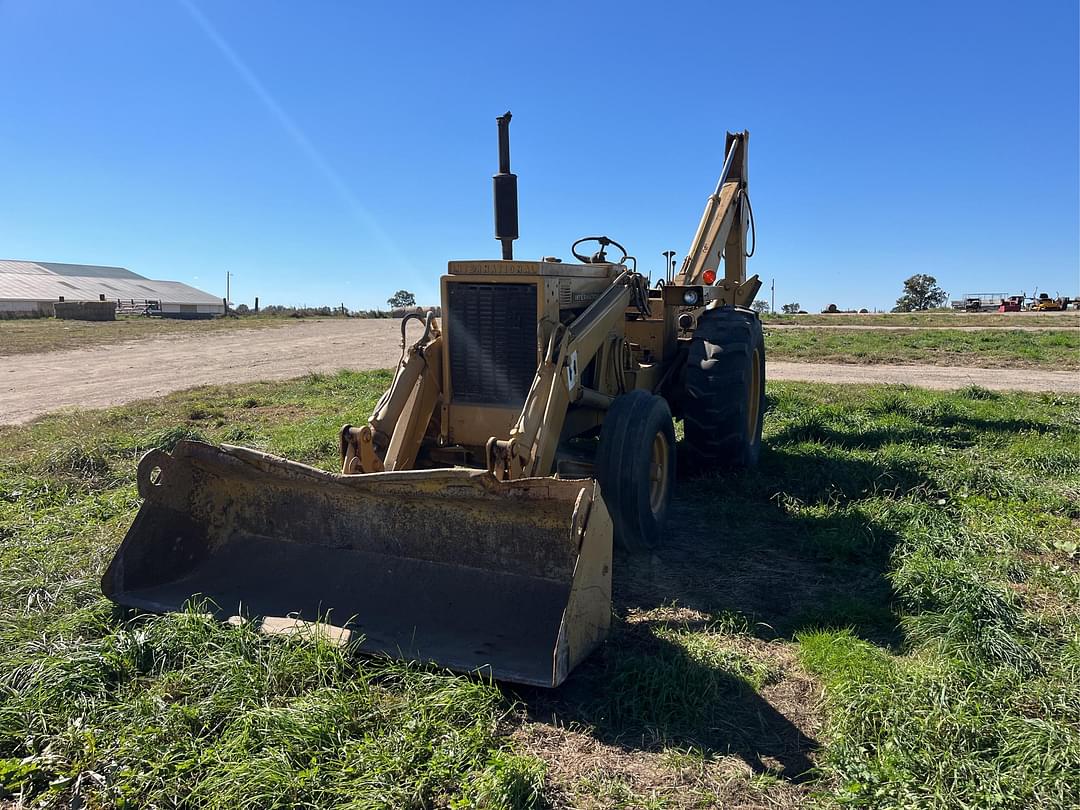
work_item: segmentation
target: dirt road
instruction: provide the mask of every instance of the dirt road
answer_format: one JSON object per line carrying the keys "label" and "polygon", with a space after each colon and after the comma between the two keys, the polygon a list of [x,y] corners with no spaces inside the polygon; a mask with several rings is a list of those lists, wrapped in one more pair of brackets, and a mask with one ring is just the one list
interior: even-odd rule
{"label": "dirt road", "polygon": [[883,364],[807,363],[784,361],[767,361],[767,379],[814,382],[870,384],[902,384],[938,390],[950,390],[975,385],[994,390],[1039,391],[1051,391],[1080,394],[1080,371],[1053,371],[1029,369],[994,369],[971,367],[904,364],[892,365]]}
{"label": "dirt road", "polygon": [[[247,330],[187,337],[151,339],[102,347],[0,357],[0,424],[22,423],[49,412],[68,407],[99,408],[157,396],[198,385],[285,379],[311,372],[331,372],[344,368],[359,370],[394,367],[400,354],[400,322],[395,320],[312,321],[272,330]],[[770,361],[769,379],[849,383],[901,383],[941,389],[977,384],[987,388],[1080,393],[1080,372],[986,369],[958,367],[823,364]],[[409,327],[419,336],[419,325]]]}
{"label": "dirt road", "polygon": [[[248,330],[171,338],[155,338],[92,348],[0,357],[0,423],[19,423],[64,407],[101,408],[202,385],[294,378],[309,372],[332,372],[343,368],[365,370],[393,367],[400,355],[400,321],[396,320],[357,320],[303,322],[271,330]],[[410,334],[420,335],[420,325],[410,323]]]}

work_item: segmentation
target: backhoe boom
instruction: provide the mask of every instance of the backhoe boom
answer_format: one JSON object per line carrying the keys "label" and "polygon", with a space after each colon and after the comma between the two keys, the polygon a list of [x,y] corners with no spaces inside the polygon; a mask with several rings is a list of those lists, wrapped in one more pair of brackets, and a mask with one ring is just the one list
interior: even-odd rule
{"label": "backhoe boom", "polygon": [[[699,225],[679,272],[673,279],[674,284],[681,286],[701,285],[716,286],[717,290],[706,290],[706,303],[717,302],[721,305],[750,306],[761,285],[757,275],[746,278],[746,235],[750,218],[749,210],[747,153],[749,132],[727,133],[724,165],[715,189],[708,199]],[[721,281],[718,271],[723,259],[724,273]]]}

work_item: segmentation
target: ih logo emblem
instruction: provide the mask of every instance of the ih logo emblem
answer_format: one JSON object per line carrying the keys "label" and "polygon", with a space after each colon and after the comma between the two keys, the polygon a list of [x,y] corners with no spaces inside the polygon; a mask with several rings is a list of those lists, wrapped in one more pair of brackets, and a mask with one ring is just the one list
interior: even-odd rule
{"label": "ih logo emblem", "polygon": [[568,391],[572,392],[577,384],[578,374],[578,357],[576,349],[570,356],[566,368],[566,374]]}

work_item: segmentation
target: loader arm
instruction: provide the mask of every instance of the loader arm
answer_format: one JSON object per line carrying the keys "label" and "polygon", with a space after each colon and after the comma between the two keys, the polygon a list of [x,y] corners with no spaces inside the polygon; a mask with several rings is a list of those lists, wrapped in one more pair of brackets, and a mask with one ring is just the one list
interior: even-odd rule
{"label": "loader arm", "polygon": [[[721,305],[750,306],[762,284],[756,274],[746,278],[746,234],[749,222],[747,147],[749,132],[727,133],[724,165],[715,189],[708,199],[699,225],[679,272],[673,279],[674,284],[682,286],[708,284],[717,286],[716,293],[706,298]],[[705,280],[707,270],[718,275],[714,282]],[[722,259],[724,266],[723,278],[717,273]]]}
{"label": "loader arm", "polygon": [[407,342],[406,327],[410,319],[420,319],[415,315],[406,316],[402,321],[402,357],[391,386],[379,400],[368,424],[360,427],[345,425],[340,434],[342,475],[412,469],[441,390],[442,338],[438,322],[430,311],[424,320],[424,331],[421,337],[411,345]]}
{"label": "loader arm", "polygon": [[607,341],[615,335],[615,326],[623,321],[630,300],[634,274],[624,270],[593,303],[567,326],[556,324],[547,337],[541,362],[531,385],[523,409],[505,442],[493,437],[487,442],[487,464],[489,471],[501,480],[550,475],[569,406],[582,400],[602,406],[608,401],[602,393],[585,388],[579,377]]}

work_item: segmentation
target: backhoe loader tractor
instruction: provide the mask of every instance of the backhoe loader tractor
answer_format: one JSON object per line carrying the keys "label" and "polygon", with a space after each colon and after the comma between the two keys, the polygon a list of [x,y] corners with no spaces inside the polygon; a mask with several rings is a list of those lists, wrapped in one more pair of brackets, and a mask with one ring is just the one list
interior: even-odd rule
{"label": "backhoe loader tractor", "polygon": [[527,684],[556,687],[605,636],[609,627],[613,544],[631,553],[660,543],[676,477],[675,418],[684,424],[683,462],[697,472],[754,465],[760,452],[766,365],[760,320],[749,307],[761,285],[756,276],[746,277],[747,235],[753,225],[748,193],[747,132],[726,134],[724,165],[682,266],[649,283],[623,245],[607,236],[585,236],[570,247],[574,260],[513,258],[513,241],[518,237],[516,176],[510,172],[509,112],[498,118],[499,172],[494,177],[495,235],[503,250],[499,260],[451,261],[441,281],[442,317],[411,315],[402,320],[402,361],[367,424],[341,429],[341,474],[332,474],[250,449],[181,441],[170,453],[152,450],[139,462],[138,485],[144,504],[103,578],[104,594],[124,606],[161,613],[197,601],[225,617],[239,616],[273,628],[314,622],[357,639],[361,649]]}

